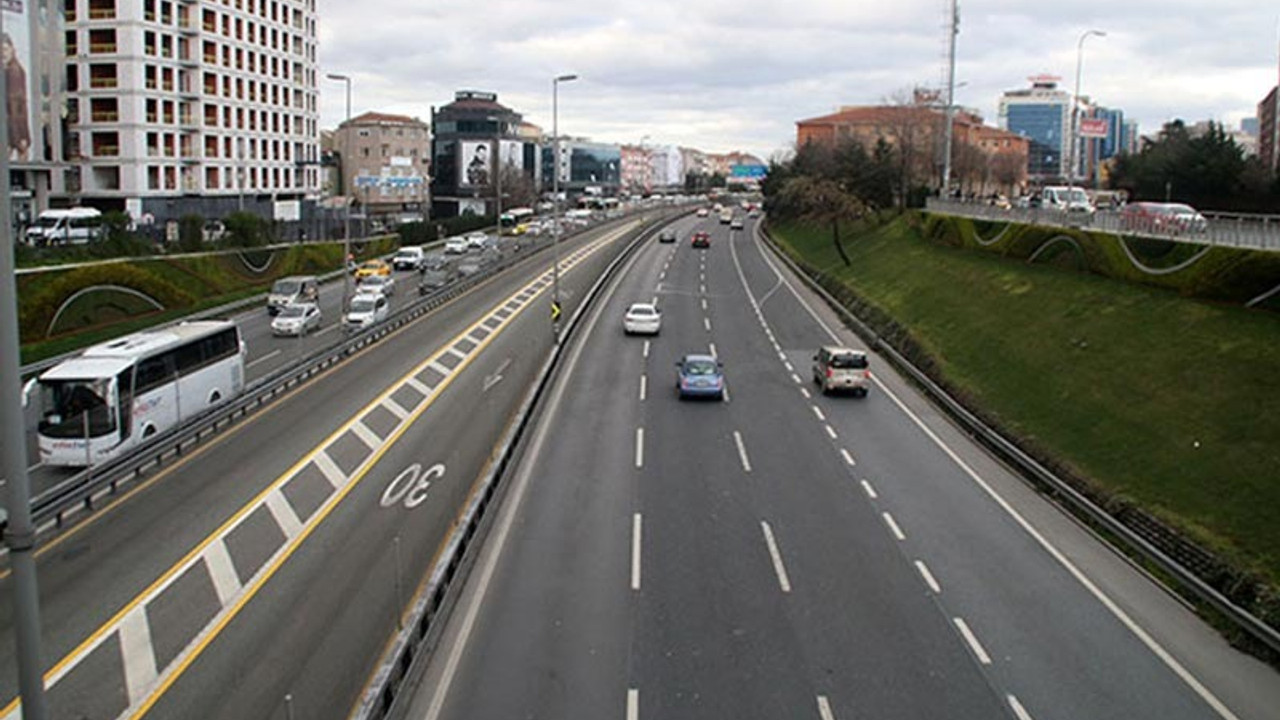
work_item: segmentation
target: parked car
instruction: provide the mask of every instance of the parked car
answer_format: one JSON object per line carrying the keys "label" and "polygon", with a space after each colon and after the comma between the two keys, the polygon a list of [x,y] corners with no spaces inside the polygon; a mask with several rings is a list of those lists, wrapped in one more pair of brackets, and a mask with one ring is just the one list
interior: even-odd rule
{"label": "parked car", "polygon": [[397,270],[418,270],[421,266],[425,257],[425,251],[420,246],[407,246],[401,248],[392,259],[391,264]]}
{"label": "parked car", "polygon": [[675,243],[677,238],[676,231],[672,228],[666,228],[659,232],[658,242],[663,243]]}
{"label": "parked car", "polygon": [[357,292],[364,292],[377,293],[386,296],[391,296],[395,294],[396,286],[395,279],[391,276],[371,275],[361,278],[357,284]]}
{"label": "parked car", "polygon": [[713,356],[701,354],[688,354],[676,363],[677,371],[676,387],[679,398],[702,397],[722,400],[724,396],[725,382],[722,364]]}
{"label": "parked car", "polygon": [[648,303],[634,303],[627,309],[623,319],[624,334],[644,334],[655,335],[659,334],[661,327],[661,313],[655,305]]}
{"label": "parked car", "polygon": [[871,383],[871,377],[867,355],[861,351],[843,347],[826,346],[821,348],[813,357],[813,378],[824,394],[840,391],[848,391],[859,397],[864,397],[868,394]]}
{"label": "parked car", "polygon": [[282,336],[304,336],[310,331],[319,327],[322,319],[320,308],[314,303],[295,303],[283,306],[273,319],[271,325],[273,335]]}
{"label": "parked car", "polygon": [[361,264],[356,268],[355,275],[357,280],[372,276],[391,276],[391,268],[389,264],[382,260],[378,259],[372,259]]}
{"label": "parked car", "polygon": [[318,301],[318,278],[314,276],[290,276],[276,280],[267,296],[267,309],[269,314],[275,315],[285,306],[296,303],[314,303]]}
{"label": "parked car", "polygon": [[389,312],[389,301],[384,295],[376,293],[358,293],[351,299],[348,310],[344,317],[343,325],[349,331],[357,331],[371,326],[385,319]]}
{"label": "parked car", "polygon": [[696,248],[710,248],[710,237],[708,233],[704,231],[694,232],[691,238],[691,247]]}
{"label": "parked car", "polygon": [[461,236],[447,238],[445,241],[444,251],[448,254],[464,254],[469,251],[470,243],[466,238]]}

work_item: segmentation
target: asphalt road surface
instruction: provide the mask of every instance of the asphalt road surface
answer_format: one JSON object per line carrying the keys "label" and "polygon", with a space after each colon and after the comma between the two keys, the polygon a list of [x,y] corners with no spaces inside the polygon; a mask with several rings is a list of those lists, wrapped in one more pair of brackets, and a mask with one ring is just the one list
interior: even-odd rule
{"label": "asphalt road surface", "polygon": [[[1124,720],[1278,717],[1280,681],[1274,671],[1235,651],[1170,595],[1030,490],[948,423],[873,354],[874,388],[866,399],[821,396],[811,379],[811,355],[820,344],[862,344],[768,255],[752,230],[730,234],[725,225],[691,218],[682,221],[677,245],[651,244],[641,250],[570,354],[461,596],[404,717],[422,720],[477,718],[691,718]],[[674,397],[674,361],[687,352],[712,352],[724,363],[730,395],[725,402],[683,402]],[[659,337],[624,337],[620,319],[628,303],[656,299],[664,315]],[[687,237],[695,226],[713,233],[710,250],[691,250]]]}
{"label": "asphalt road surface", "polygon": [[[505,272],[315,379],[238,428],[218,438],[38,549],[44,647],[52,718],[342,718],[358,699],[409,597],[424,576],[550,345],[550,254]],[[638,223],[629,220],[585,233],[565,243],[562,255],[562,298],[569,313]],[[6,718],[18,717],[14,657],[0,654],[0,690]],[[0,644],[13,646],[10,588],[0,586]]]}

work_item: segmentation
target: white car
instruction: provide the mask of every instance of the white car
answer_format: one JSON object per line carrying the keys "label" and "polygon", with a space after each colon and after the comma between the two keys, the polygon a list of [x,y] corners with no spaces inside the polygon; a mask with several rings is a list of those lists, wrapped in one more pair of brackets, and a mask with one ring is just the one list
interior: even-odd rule
{"label": "white car", "polygon": [[661,326],[661,313],[655,305],[648,303],[634,303],[628,308],[623,320],[624,334],[644,334],[655,335],[659,334]]}
{"label": "white car", "polygon": [[359,293],[351,299],[347,313],[344,317],[344,327],[350,331],[357,331],[371,326],[386,319],[389,311],[389,301],[385,296],[379,293]]}
{"label": "white car", "polygon": [[444,250],[446,254],[464,254],[468,252],[470,245],[469,241],[464,237],[459,236],[455,237],[446,238]]}
{"label": "white car", "polygon": [[311,330],[319,327],[322,319],[321,312],[318,306],[312,303],[296,303],[283,306],[271,322],[272,334],[280,336],[304,336]]}
{"label": "white car", "polygon": [[422,247],[414,246],[407,246],[401,248],[392,259],[391,263],[394,269],[399,270],[417,270],[421,268],[425,258],[425,253]]}
{"label": "white car", "polygon": [[386,296],[391,296],[395,294],[396,285],[394,277],[388,276],[371,275],[360,279],[357,285],[356,291],[360,292],[377,293]]}
{"label": "white car", "polygon": [[470,249],[481,249],[485,248],[488,241],[488,237],[486,233],[477,231],[466,234],[465,238]]}

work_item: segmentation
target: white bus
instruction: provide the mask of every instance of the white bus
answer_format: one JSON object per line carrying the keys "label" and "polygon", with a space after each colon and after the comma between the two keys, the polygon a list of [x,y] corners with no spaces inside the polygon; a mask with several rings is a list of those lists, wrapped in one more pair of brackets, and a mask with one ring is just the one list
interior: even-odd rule
{"label": "white bus", "polygon": [[81,356],[61,362],[28,384],[26,398],[39,402],[38,445],[41,462],[48,465],[81,467],[97,464],[117,456],[190,417],[240,395],[244,387],[244,348],[236,323],[229,321],[185,322],[165,329],[137,333],[88,348]]}
{"label": "white bus", "polygon": [[522,227],[535,218],[535,213],[532,208],[522,207],[511,209],[503,213],[500,217],[500,224],[504,234],[522,234],[524,231]]}

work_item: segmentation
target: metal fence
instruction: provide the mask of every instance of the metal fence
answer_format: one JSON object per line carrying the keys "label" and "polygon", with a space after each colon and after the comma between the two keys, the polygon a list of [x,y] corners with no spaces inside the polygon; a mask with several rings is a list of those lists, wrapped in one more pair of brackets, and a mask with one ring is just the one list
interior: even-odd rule
{"label": "metal fence", "polygon": [[1069,212],[1051,208],[1005,208],[983,200],[966,201],[942,198],[928,198],[926,205],[927,212],[998,222],[1008,222],[1049,227],[1072,228],[1133,236],[1147,237],[1194,244],[1280,252],[1280,216],[1225,213],[1203,213],[1207,221],[1203,232],[1135,226],[1116,210],[1099,210],[1093,213]]}

